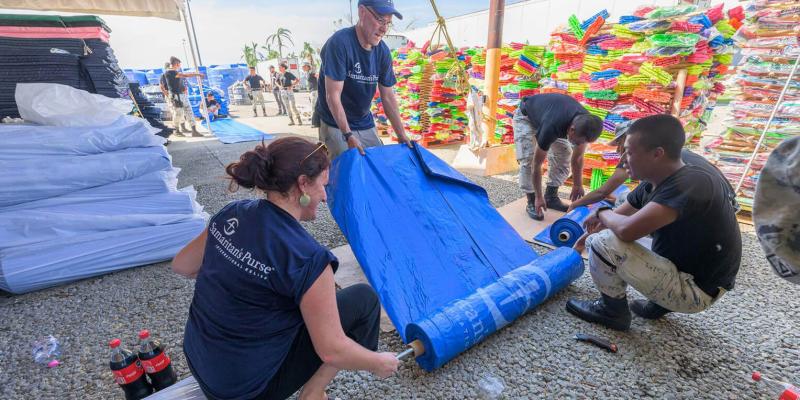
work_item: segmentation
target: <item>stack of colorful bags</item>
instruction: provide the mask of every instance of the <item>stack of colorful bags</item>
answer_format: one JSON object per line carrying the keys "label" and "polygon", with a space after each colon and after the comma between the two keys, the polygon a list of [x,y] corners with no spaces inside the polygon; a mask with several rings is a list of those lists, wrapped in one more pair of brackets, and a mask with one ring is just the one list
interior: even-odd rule
{"label": "stack of colorful bags", "polygon": [[[513,143],[513,130],[512,123],[513,115],[523,97],[540,93],[539,84],[545,51],[544,46],[533,46],[516,43],[512,43],[502,47],[501,52],[499,86],[501,96],[497,108],[497,125],[493,136],[497,142],[505,144]],[[474,48],[464,51],[472,56],[472,65],[470,71],[470,84],[477,90],[483,93],[485,89],[485,75],[486,52],[484,48]]]}
{"label": "stack of colorful bags", "polygon": [[[740,7],[729,12],[732,16],[745,21],[745,25],[737,32],[735,38],[740,48],[743,59],[735,79],[739,92],[731,103],[732,117],[728,122],[728,128],[721,136],[710,138],[705,148],[734,186],[740,181],[782,90],[788,79],[795,61],[800,53],[800,43],[797,36],[798,15],[800,6],[795,2],[761,0],[750,4],[746,11],[746,18]],[[752,211],[753,197],[759,173],[772,149],[782,140],[800,134],[800,70],[790,82],[766,134],[765,139],[756,156],[738,194],[739,203],[745,211]]]}
{"label": "stack of colorful bags", "polygon": [[111,97],[128,97],[128,83],[125,74],[119,67],[113,52],[108,43],[110,30],[101,18],[94,16],[63,16],[1,14],[0,19],[0,90],[0,119],[8,116],[19,117],[14,95],[16,84],[38,82],[59,83]]}
{"label": "stack of colorful bags", "polygon": [[[393,66],[397,81],[395,88],[401,118],[407,135],[424,146],[450,144],[464,141],[468,122],[466,114],[466,95],[459,90],[457,74],[453,72],[457,62],[464,68],[470,57],[461,53],[457,53],[457,59],[453,59],[443,48],[431,51],[414,47],[413,42],[393,52]],[[377,92],[371,106],[377,129],[381,132],[394,133],[385,114],[382,102]]]}
{"label": "stack of colorful bags", "polygon": [[589,112],[603,119],[604,133],[600,140],[590,146],[586,157],[584,177],[588,183],[599,169],[607,177],[612,173],[619,157],[614,148],[604,145],[612,137],[617,124],[655,114],[672,113],[675,89],[681,69],[686,71],[685,87],[680,105],[679,117],[693,140],[698,140],[714,106],[716,96],[725,90],[720,82],[732,61],[733,42],[732,38],[741,20],[724,15],[722,4],[703,11],[693,5],[683,4],[670,7],[641,7],[632,15],[619,17],[619,23],[608,23],[609,13],[604,10],[581,22],[575,15],[570,17],[567,27],[556,30],[552,35],[548,50],[544,55],[544,67],[550,75],[541,82],[544,92],[557,92],[569,94],[582,103]]}

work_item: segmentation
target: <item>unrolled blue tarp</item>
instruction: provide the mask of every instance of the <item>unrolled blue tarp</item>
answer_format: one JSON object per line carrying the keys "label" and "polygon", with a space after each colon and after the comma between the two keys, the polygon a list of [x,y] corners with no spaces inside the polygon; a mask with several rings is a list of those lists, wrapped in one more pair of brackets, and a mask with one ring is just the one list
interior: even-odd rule
{"label": "unrolled blue tarp", "polygon": [[426,355],[416,360],[427,370],[435,369],[564,287],[582,273],[584,263],[574,251],[566,249],[556,254],[539,257],[491,205],[485,191],[426,150],[418,146],[393,145],[366,149],[366,157],[352,149],[336,159],[331,169],[328,198],[332,214],[350,243],[356,257],[404,342],[420,338],[426,345]]}
{"label": "unrolled blue tarp", "polygon": [[[265,133],[247,125],[241,123],[230,118],[222,118],[211,122],[212,133],[223,143],[227,144],[251,141],[269,140],[273,139],[275,135]],[[203,121],[204,126],[207,123]]]}

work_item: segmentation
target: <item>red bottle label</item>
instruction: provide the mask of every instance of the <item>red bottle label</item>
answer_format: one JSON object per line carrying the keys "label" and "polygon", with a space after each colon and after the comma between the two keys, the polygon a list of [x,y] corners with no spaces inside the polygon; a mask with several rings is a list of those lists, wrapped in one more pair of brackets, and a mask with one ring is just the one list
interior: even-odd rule
{"label": "red bottle label", "polygon": [[141,363],[146,373],[151,374],[156,373],[161,371],[170,365],[170,359],[164,351],[162,353],[155,357],[147,360],[141,360]]}
{"label": "red bottle label", "polygon": [[137,362],[130,365],[129,366],[119,370],[112,370],[116,382],[120,385],[124,385],[129,384],[139,379],[143,375],[144,371],[141,364],[137,360]]}

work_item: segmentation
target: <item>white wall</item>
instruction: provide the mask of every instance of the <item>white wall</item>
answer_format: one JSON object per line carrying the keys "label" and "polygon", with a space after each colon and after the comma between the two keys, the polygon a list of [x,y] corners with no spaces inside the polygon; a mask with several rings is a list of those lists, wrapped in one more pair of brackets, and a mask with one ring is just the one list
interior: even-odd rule
{"label": "white wall", "polygon": [[[676,4],[677,0],[607,0],[603,1],[591,0],[530,0],[506,6],[504,15],[503,36],[503,43],[515,42],[544,45],[548,43],[550,35],[557,26],[566,25],[569,16],[574,13],[581,21],[587,19],[604,8],[608,10],[611,22],[617,22],[620,15],[630,15],[639,5],[652,4],[660,6],[668,6]],[[488,38],[488,10],[451,18],[447,18],[447,28],[456,47],[473,46],[485,46]],[[431,37],[435,25],[431,25],[402,33],[420,47]]]}

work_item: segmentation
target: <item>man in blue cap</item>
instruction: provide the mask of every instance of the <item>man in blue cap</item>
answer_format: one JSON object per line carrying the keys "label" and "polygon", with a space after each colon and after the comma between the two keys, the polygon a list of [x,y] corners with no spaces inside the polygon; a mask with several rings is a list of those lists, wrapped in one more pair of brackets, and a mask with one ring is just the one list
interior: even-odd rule
{"label": "man in blue cap", "polygon": [[396,85],[390,50],[382,39],[390,27],[393,15],[402,20],[402,15],[395,9],[392,0],[358,0],[358,23],[354,26],[339,30],[326,42],[321,51],[322,64],[319,76],[318,90],[319,94],[317,106],[320,118],[319,138],[328,146],[330,156],[334,158],[350,148],[357,148],[363,156],[364,148],[383,145],[377,133],[370,108],[377,86],[386,113],[399,142],[412,145],[405,133],[392,86]]}

